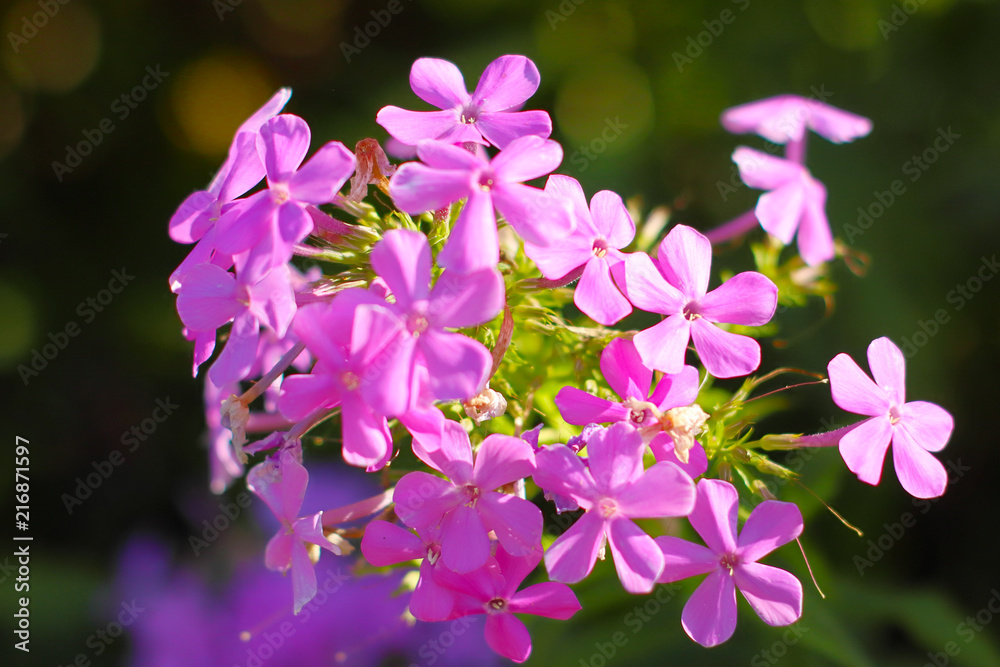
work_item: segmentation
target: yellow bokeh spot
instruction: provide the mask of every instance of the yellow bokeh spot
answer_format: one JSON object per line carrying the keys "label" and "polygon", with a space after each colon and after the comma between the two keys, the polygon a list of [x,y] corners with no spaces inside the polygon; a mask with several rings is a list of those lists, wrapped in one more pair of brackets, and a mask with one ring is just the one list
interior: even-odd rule
{"label": "yellow bokeh spot", "polygon": [[592,58],[602,54],[628,54],[635,46],[635,27],[633,18],[624,5],[616,3],[597,4],[593,3],[576,4],[571,0],[565,0],[546,9],[536,24],[536,41],[539,53],[539,59],[547,68],[552,66],[565,67],[572,65],[582,58]]}
{"label": "yellow bokeh spot", "polygon": [[15,82],[24,87],[59,93],[70,91],[81,83],[94,69],[99,59],[101,40],[100,22],[81,0],[67,4],[52,3],[51,15],[36,2],[20,1],[13,4],[4,18],[2,27],[4,38],[3,59],[6,68]]}
{"label": "yellow bokeh spot", "polygon": [[0,329],[0,368],[10,368],[20,359],[26,356],[37,329],[37,315],[34,307],[29,297],[16,287],[10,284],[0,283],[0,312],[4,313],[5,324]]}
{"label": "yellow bokeh spot", "polygon": [[595,61],[583,62],[572,71],[559,89],[555,106],[555,124],[558,131],[566,136],[570,142],[592,147],[591,151],[618,153],[634,145],[648,134],[654,115],[652,92],[646,75],[632,63],[614,56],[607,56]]}
{"label": "yellow bokeh spot", "polygon": [[275,93],[277,89],[259,65],[248,58],[234,55],[214,55],[186,65],[178,73],[169,94],[169,106],[174,127],[173,139],[183,148],[209,156],[219,156],[225,154],[239,125]]}

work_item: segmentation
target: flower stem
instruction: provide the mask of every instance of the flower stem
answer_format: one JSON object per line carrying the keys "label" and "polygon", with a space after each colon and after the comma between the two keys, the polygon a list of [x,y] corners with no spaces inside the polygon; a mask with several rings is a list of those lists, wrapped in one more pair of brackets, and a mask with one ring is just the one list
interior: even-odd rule
{"label": "flower stem", "polygon": [[717,245],[743,235],[757,226],[758,222],[754,210],[749,210],[736,218],[712,230],[708,231],[705,235],[713,245]]}

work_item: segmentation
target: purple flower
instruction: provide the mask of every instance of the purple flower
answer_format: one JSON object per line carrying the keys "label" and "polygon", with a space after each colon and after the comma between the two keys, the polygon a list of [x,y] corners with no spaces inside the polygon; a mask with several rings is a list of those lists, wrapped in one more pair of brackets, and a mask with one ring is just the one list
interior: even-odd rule
{"label": "purple flower", "polygon": [[304,419],[318,409],[340,406],[344,460],[349,464],[364,467],[369,471],[381,469],[392,455],[392,441],[386,418],[374,410],[366,396],[364,379],[369,373],[373,359],[399,331],[398,321],[378,300],[362,290],[347,290],[339,293],[328,304],[312,304],[304,307],[297,313],[293,327],[294,332],[318,361],[310,374],[288,376],[283,382],[279,408],[286,418],[297,421]]}
{"label": "purple flower", "polygon": [[556,395],[555,402],[564,420],[570,424],[583,425],[592,423],[627,422],[636,427],[647,426],[656,423],[656,417],[646,404],[650,404],[660,411],[693,403],[697,397],[699,385],[698,371],[690,366],[683,366],[679,374],[665,375],[650,393],[653,372],[642,363],[633,341],[617,337],[601,352],[600,368],[611,389],[624,401],[616,402],[594,396],[574,387],[563,387]]}
{"label": "purple flower", "polygon": [[542,190],[524,185],[523,182],[546,175],[555,169],[562,160],[563,152],[558,143],[535,136],[526,136],[513,141],[491,161],[482,155],[440,141],[427,141],[418,146],[418,154],[423,163],[407,163],[398,168],[390,183],[390,191],[397,206],[405,212],[413,214],[440,209],[446,205],[467,198],[446,245],[436,259],[441,266],[462,273],[495,267],[500,258],[494,207],[526,242],[544,246],[564,237],[573,230],[574,222],[564,201]]}
{"label": "purple flower", "polygon": [[552,544],[544,556],[550,579],[569,583],[579,582],[590,573],[606,541],[610,544],[617,571],[623,586],[629,593],[647,593],[652,589],[663,568],[663,555],[653,540],[631,519],[685,516],[694,505],[695,489],[691,478],[671,462],[658,463],[643,471],[644,442],[638,432],[627,424],[615,424],[602,432],[593,434],[587,443],[588,467],[565,445],[554,445],[545,448],[536,455],[537,468],[533,480],[547,492],[574,499],[586,512],[572,527]]}
{"label": "purple flower", "polygon": [[879,483],[884,460],[888,447],[892,443],[894,468],[901,484],[908,493],[919,498],[931,498],[943,495],[947,482],[947,473],[943,465],[928,452],[940,451],[947,444],[954,426],[952,415],[938,405],[923,401],[905,402],[905,361],[900,349],[885,336],[872,341],[868,348],[868,361],[874,382],[864,373],[852,358],[842,352],[827,365],[833,401],[842,409],[869,417],[841,437],[839,443],[840,452],[849,469],[862,481],[875,486]]}
{"label": "purple flower", "polygon": [[500,546],[494,558],[490,557],[484,567],[463,575],[441,570],[439,577],[442,583],[460,593],[456,609],[450,617],[455,618],[476,614],[486,614],[485,638],[489,646],[500,655],[519,663],[526,661],[531,654],[531,641],[527,628],[514,614],[521,613],[563,620],[571,618],[582,607],[570,588],[562,583],[544,582],[529,586],[521,591],[516,590],[523,581],[535,568],[541,560],[541,548],[520,557],[513,556]]}
{"label": "purple flower", "polygon": [[306,164],[302,164],[309,148],[311,132],[305,121],[294,114],[282,114],[269,120],[261,126],[256,146],[266,171],[268,188],[236,204],[223,215],[218,222],[217,243],[220,251],[233,255],[250,250],[250,264],[260,271],[286,262],[291,258],[293,246],[307,236],[313,228],[313,222],[308,210],[308,206],[331,202],[354,171],[356,158],[341,142],[331,141],[322,146]]}
{"label": "purple flower", "polygon": [[630,313],[631,305],[615,285],[611,271],[614,266],[622,262],[625,256],[619,251],[631,242],[635,234],[635,226],[620,196],[607,190],[596,193],[588,206],[583,190],[578,181],[568,176],[551,175],[546,183],[545,192],[567,200],[575,226],[574,231],[554,245],[542,246],[525,243],[525,252],[538,266],[542,274],[549,279],[562,278],[581,266],[585,267],[574,294],[574,302],[582,312],[602,325],[612,325]]}
{"label": "purple flower", "polygon": [[533,62],[524,56],[508,55],[496,59],[486,68],[473,95],[468,93],[461,73],[453,63],[441,59],[423,58],[414,61],[409,79],[413,91],[424,101],[443,110],[429,112],[409,111],[393,106],[382,108],[375,119],[395,138],[405,144],[416,145],[422,140],[435,139],[454,144],[467,142],[488,143],[503,149],[513,140],[522,136],[535,135],[547,138],[551,133],[551,120],[545,111],[517,111],[537,89],[541,78]]}
{"label": "purple flower", "polygon": [[776,548],[798,537],[803,527],[802,516],[796,504],[769,500],[762,502],[753,510],[737,539],[738,496],[735,487],[723,480],[703,479],[698,483],[695,507],[687,519],[708,546],[704,547],[673,536],[659,536],[655,541],[663,552],[665,563],[659,582],[666,583],[708,573],[686,604],[682,613],[682,624],[689,637],[705,647],[716,646],[732,637],[737,622],[736,587],[765,624],[774,626],[789,625],[801,617],[803,593],[801,583],[787,571],[755,562]]}
{"label": "purple flower", "polygon": [[[272,328],[280,339],[284,336],[296,310],[294,295],[288,266],[278,266],[256,277],[242,264],[245,255],[238,258],[236,276],[213,264],[198,264],[186,274],[178,293],[177,307],[182,323],[202,341],[203,333],[212,332],[232,320],[233,324],[225,348],[216,360],[209,373],[210,380],[218,387],[245,379],[257,358],[260,323]],[[201,349],[200,344],[196,349],[196,355]]]}
{"label": "purple flower", "polygon": [[723,112],[720,123],[731,133],[753,132],[775,143],[783,144],[801,141],[805,138],[807,127],[834,143],[848,142],[867,135],[873,127],[869,119],[837,108],[819,101],[792,95],[780,95],[730,108]]}
{"label": "purple flower", "polygon": [[812,177],[808,169],[796,162],[776,157],[745,147],[738,147],[731,157],[739,168],[741,178],[748,186],[769,191],[759,197],[754,213],[764,230],[788,245],[797,232],[799,254],[808,265],[814,266],[833,259],[835,255],[834,241],[825,211],[826,189],[821,183]]}
{"label": "purple flower", "polygon": [[337,554],[341,551],[325,537],[322,527],[322,511],[299,519],[298,514],[301,508],[308,482],[308,472],[289,449],[283,449],[277,460],[270,457],[253,468],[247,475],[247,485],[251,491],[263,499],[283,526],[268,543],[265,552],[265,563],[269,569],[286,572],[291,568],[294,600],[294,610],[296,614],[316,595],[317,589],[316,577],[312,561],[305,544],[313,544]]}
{"label": "purple flower", "polygon": [[635,253],[627,256],[625,263],[625,292],[631,302],[640,309],[669,316],[664,321],[635,335],[633,340],[643,363],[650,368],[673,374],[682,371],[688,341],[692,339],[706,370],[717,378],[739,377],[754,371],[760,364],[760,345],[753,338],[724,331],[715,325],[720,322],[757,327],[768,322],[774,314],[777,302],[777,287],[765,276],[756,272],[744,272],[733,277],[711,292],[707,292],[711,265],[711,244],[706,237],[690,227],[677,224],[660,244],[656,264],[646,253]]}
{"label": "purple flower", "polygon": [[535,469],[535,456],[530,444],[519,438],[497,434],[489,435],[478,448],[474,462],[469,436],[457,422],[446,420],[437,438],[426,434],[413,451],[426,463],[450,478],[445,479],[420,471],[409,473],[398,482],[393,498],[397,514],[405,524],[421,532],[430,527],[440,526],[442,560],[447,567],[457,572],[469,572],[484,565],[490,553],[489,531],[493,531],[502,546],[513,554],[524,555],[541,548],[542,514],[535,505],[522,498],[493,490],[504,485],[532,475]]}
{"label": "purple flower", "polygon": [[371,252],[371,264],[396,299],[393,304],[384,304],[397,318],[399,327],[377,360],[377,367],[364,378],[371,383],[368,399],[385,415],[400,415],[415,407],[423,388],[436,400],[465,400],[479,393],[486,383],[493,361],[489,350],[476,340],[444,329],[470,327],[489,321],[502,309],[505,297],[504,281],[495,268],[489,267],[462,276],[446,270],[430,288],[432,258],[427,240],[420,232],[406,230],[389,230]]}

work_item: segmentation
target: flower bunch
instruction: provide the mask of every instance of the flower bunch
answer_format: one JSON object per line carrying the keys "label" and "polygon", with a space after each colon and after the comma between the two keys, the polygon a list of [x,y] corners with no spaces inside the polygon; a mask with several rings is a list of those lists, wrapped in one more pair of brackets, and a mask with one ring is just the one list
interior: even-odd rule
{"label": "flower bunch", "polygon": [[[348,556],[359,544],[358,569],[410,568],[408,611],[426,623],[484,614],[486,642],[499,654],[521,663],[531,655],[531,640],[519,614],[567,620],[582,607],[570,586],[586,579],[608,549],[625,592],[646,595],[658,583],[707,574],[683,612],[683,630],[706,647],[728,640],[735,630],[737,588],[765,623],[785,626],[802,616],[803,588],[794,574],[757,562],[803,532],[800,510],[770,494],[762,476],[796,477],[765,454],[775,448],[838,446],[847,465],[864,483],[877,484],[890,442],[901,485],[918,498],[944,493],[944,468],[930,453],[944,448],[953,427],[949,413],[930,402],[905,402],[903,356],[887,338],[877,339],[868,350],[873,382],[847,355],[836,355],[827,368],[834,403],[866,420],[818,435],[770,434],[751,440],[747,426],[767,413],[744,407],[761,384],[790,368],[751,378],[763,362],[760,339],[774,334],[776,308],[830,292],[821,270],[837,253],[824,210],[826,191],[803,166],[807,127],[838,143],[868,134],[870,121],[814,100],[784,96],[736,107],[723,114],[723,126],[787,145],[784,159],[743,147],[733,156],[747,185],[767,190],[751,215],[707,234],[676,223],[655,247],[652,217],[637,236],[636,212],[611,190],[587,197],[579,181],[556,172],[564,156],[545,111],[521,109],[539,86],[539,72],[528,58],[510,55],[491,62],[471,94],[454,64],[429,57],[415,61],[409,78],[414,92],[437,112],[384,107],[375,120],[417,160],[393,165],[375,139],[363,139],[353,151],[333,140],[310,153],[311,135],[307,121],[283,111],[291,91],[281,90],[239,128],[223,166],[208,188],[186,198],[169,223],[172,239],[196,245],[170,278],[186,337],[194,342],[194,373],[210,361],[205,386],[213,490],[220,492],[245,473],[247,486],[266,503],[282,526],[263,552],[267,568],[292,574],[291,607],[298,613],[317,592],[315,566],[322,550]],[[385,493],[300,517],[310,461],[326,458],[332,443],[346,463],[377,474]],[[758,270],[738,273],[713,286],[713,244],[750,232],[758,221],[771,237],[753,247]],[[556,538],[544,526],[556,511],[578,513],[570,528]],[[619,323],[637,309],[663,318],[640,331]],[[722,401],[715,381],[747,378]],[[799,254],[781,265],[777,257],[797,233]],[[707,546],[681,539],[685,519]]]}

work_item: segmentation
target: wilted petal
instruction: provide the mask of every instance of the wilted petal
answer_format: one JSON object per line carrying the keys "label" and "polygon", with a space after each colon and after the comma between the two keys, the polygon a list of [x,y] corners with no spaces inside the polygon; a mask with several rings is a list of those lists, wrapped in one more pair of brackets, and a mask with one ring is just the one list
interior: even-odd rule
{"label": "wilted petal", "polygon": [[313,564],[310,559],[306,548],[301,541],[296,540],[292,547],[292,567],[293,601],[294,613],[298,614],[302,607],[306,605],[317,593],[317,582]]}
{"label": "wilted petal", "polygon": [[745,563],[734,568],[732,579],[742,594],[763,621],[771,626],[780,626],[792,624],[801,617],[802,609],[803,591],[800,581],[787,571],[758,563]]}
{"label": "wilted petal", "polygon": [[685,605],[682,615],[682,626],[689,637],[703,646],[710,647],[723,643],[731,637],[735,629],[737,619],[736,590],[732,576],[726,571],[719,569],[710,573],[699,586]]}

